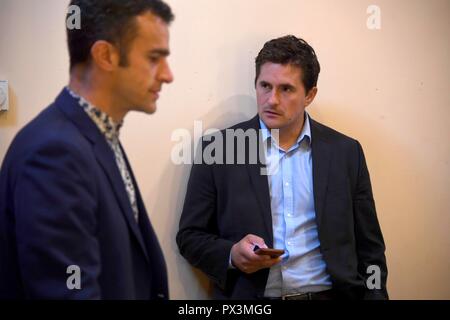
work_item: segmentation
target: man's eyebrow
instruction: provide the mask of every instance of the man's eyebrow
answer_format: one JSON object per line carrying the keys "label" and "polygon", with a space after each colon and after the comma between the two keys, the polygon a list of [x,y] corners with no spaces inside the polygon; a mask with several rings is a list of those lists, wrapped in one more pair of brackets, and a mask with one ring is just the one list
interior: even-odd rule
{"label": "man's eyebrow", "polygon": [[[295,88],[295,85],[292,84],[288,82],[284,83],[281,83],[276,86],[279,87],[284,87]],[[271,83],[265,80],[259,80],[258,83],[261,84],[267,84],[272,85]]]}
{"label": "man's eyebrow", "polygon": [[149,54],[154,55],[154,54],[162,56],[168,56],[170,55],[170,51],[166,49],[156,49],[149,51]]}

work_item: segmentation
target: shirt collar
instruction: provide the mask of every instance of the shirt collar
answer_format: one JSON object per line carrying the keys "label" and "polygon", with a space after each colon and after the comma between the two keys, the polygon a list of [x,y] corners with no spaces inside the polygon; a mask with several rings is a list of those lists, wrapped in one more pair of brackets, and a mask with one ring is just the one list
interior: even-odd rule
{"label": "shirt collar", "polygon": [[[305,139],[310,147],[311,143],[311,132],[310,121],[309,116],[307,112],[305,112],[305,119],[302,131],[297,139],[297,144],[300,144],[306,137],[309,139]],[[272,135],[270,130],[260,118],[259,120],[260,124],[262,137],[264,142],[266,142],[270,137],[272,140]]]}
{"label": "shirt collar", "polygon": [[67,86],[66,89],[72,97],[76,99],[78,103],[84,110],[91,119],[96,125],[102,134],[109,140],[118,139],[120,129],[123,125],[123,121],[117,124],[114,121],[111,117],[101,110],[82,97],[78,95],[71,90]]}

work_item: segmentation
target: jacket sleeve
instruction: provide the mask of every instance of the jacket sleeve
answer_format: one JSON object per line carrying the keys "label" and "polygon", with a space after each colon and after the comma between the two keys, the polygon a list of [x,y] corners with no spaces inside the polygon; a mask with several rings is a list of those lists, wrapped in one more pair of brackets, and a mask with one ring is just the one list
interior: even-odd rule
{"label": "jacket sleeve", "polygon": [[[77,147],[68,145],[62,142],[51,142],[39,147],[27,156],[18,169],[14,192],[14,199],[18,260],[25,293],[28,299],[101,299],[101,294],[98,280],[101,267],[99,246],[97,240],[96,193],[95,181],[90,173],[89,162]],[[72,266],[79,269],[80,289],[74,288],[68,284],[76,284],[77,272]]]}
{"label": "jacket sleeve", "polygon": [[[217,191],[213,175],[213,165],[209,165],[201,162],[201,154],[202,153],[198,153],[195,162],[192,167],[188,183],[183,210],[181,216],[178,233],[176,239],[181,255],[185,257],[189,263],[203,271],[206,275],[220,287],[225,289],[229,263],[229,257],[233,242],[220,237],[217,219]],[[199,148],[201,152],[204,148]]]}
{"label": "jacket sleeve", "polygon": [[380,271],[380,289],[375,288],[371,289],[366,286],[365,299],[388,299],[388,295],[386,286],[387,276],[387,268],[385,254],[385,244],[377,216],[368,169],[362,148],[358,141],[357,145],[358,155],[358,172],[357,181],[354,199],[354,209],[356,248],[358,259],[358,271],[366,284],[368,279],[372,284],[372,280],[368,278],[374,274],[370,266],[373,266]]}

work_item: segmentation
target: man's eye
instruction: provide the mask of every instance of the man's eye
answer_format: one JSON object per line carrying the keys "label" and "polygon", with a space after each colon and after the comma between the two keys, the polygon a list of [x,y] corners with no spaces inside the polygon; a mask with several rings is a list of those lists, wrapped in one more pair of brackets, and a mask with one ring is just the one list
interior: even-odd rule
{"label": "man's eye", "polygon": [[150,56],[149,59],[151,63],[158,63],[159,59],[159,57],[155,56]]}
{"label": "man's eye", "polygon": [[270,85],[266,83],[261,83],[261,85],[260,86],[264,89],[270,89]]}
{"label": "man's eye", "polygon": [[293,91],[291,87],[287,86],[283,87],[282,86],[282,91],[285,92],[292,92]]}

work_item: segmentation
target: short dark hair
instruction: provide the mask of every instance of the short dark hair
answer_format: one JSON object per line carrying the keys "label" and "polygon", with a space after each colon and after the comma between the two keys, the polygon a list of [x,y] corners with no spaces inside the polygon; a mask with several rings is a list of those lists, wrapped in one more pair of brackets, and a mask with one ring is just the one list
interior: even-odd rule
{"label": "short dark hair", "polygon": [[320,72],[320,65],[314,50],[305,40],[296,37],[292,35],[288,35],[283,37],[271,40],[265,43],[265,45],[256,58],[256,73],[255,84],[259,76],[262,65],[268,62],[285,65],[288,64],[292,64],[302,69],[302,81],[307,94],[312,88],[317,86],[318,77]]}
{"label": "short dark hair", "polygon": [[[127,66],[127,55],[130,44],[137,34],[136,17],[148,11],[161,18],[165,23],[169,24],[173,21],[174,17],[170,7],[161,0],[71,0],[69,7],[73,5],[80,7],[81,21],[81,29],[67,28],[68,45],[70,60],[70,69],[72,70],[75,65],[90,62],[91,57],[90,52],[93,45],[96,41],[103,40],[107,41],[117,46],[120,51],[120,62],[121,66]],[[66,17],[66,22],[69,17],[69,12]]]}

